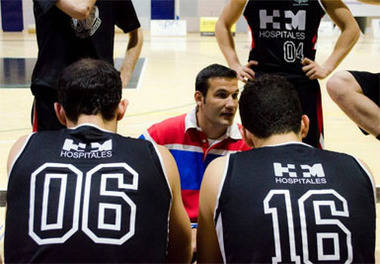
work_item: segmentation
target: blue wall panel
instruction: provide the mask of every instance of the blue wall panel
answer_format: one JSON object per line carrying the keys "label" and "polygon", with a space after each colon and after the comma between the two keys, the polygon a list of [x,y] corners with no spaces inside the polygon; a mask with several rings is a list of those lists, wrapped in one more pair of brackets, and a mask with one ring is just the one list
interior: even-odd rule
{"label": "blue wall panel", "polygon": [[163,20],[167,20],[174,19],[175,7],[175,1],[173,0],[151,0],[151,19],[155,19],[159,20],[159,19]]}
{"label": "blue wall panel", "polygon": [[22,31],[23,29],[23,17],[22,4],[22,0],[1,0],[1,7],[2,27],[3,31]]}

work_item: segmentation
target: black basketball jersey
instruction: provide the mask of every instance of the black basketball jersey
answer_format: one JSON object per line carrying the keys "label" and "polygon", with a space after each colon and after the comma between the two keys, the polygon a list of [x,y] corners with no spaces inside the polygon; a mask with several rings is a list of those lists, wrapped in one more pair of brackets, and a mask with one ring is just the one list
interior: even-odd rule
{"label": "black basketball jersey", "polygon": [[8,187],[5,239],[5,263],[22,262],[33,262],[37,263],[54,262],[66,263],[93,262],[109,263],[116,262],[161,262],[165,260],[168,236],[168,220],[171,201],[171,191],[161,165],[160,157],[152,143],[138,139],[126,138],[114,133],[104,131],[90,125],[84,125],[76,128],[36,133],[32,135],[11,170]]}
{"label": "black basketball jersey", "polygon": [[317,33],[321,18],[324,16],[325,12],[321,2],[317,0],[248,0],[244,11],[244,15],[252,32],[252,42],[249,60],[256,60],[260,63],[252,68],[259,72],[268,72],[285,73],[289,75],[298,75],[303,78],[306,78],[302,70],[301,62],[304,57],[315,60],[315,46],[317,39]]}
{"label": "black basketball jersey", "polygon": [[215,212],[215,222],[220,248],[225,262],[230,263],[352,263],[374,263],[376,211],[373,183],[364,168],[350,155],[320,150],[301,143],[286,144],[255,149],[230,155],[228,159],[228,167],[220,189]]}

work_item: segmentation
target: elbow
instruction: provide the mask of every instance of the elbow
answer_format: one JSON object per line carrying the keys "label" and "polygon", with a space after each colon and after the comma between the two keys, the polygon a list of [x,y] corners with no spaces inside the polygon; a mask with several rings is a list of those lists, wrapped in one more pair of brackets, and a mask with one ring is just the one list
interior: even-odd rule
{"label": "elbow", "polygon": [[359,39],[361,32],[358,24],[355,22],[351,28],[349,34],[352,38],[352,44],[354,45]]}
{"label": "elbow", "polygon": [[128,48],[131,48],[136,47],[141,48],[143,43],[144,35],[143,37],[143,32],[141,28],[141,27],[129,33],[129,39]]}
{"label": "elbow", "polygon": [[348,33],[352,36],[353,44],[355,44],[357,42],[360,36],[361,32],[359,26],[356,21],[355,22],[350,29],[350,33]]}

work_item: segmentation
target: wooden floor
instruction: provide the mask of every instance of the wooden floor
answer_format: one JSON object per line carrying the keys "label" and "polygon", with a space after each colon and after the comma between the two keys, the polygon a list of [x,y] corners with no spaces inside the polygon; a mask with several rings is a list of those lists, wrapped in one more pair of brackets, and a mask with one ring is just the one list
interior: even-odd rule
{"label": "wooden floor", "polygon": [[[147,58],[137,90],[124,90],[124,96],[129,99],[130,103],[127,115],[119,124],[119,132],[125,135],[138,136],[153,123],[160,121],[168,117],[189,111],[194,105],[193,97],[195,78],[200,69],[212,63],[218,63],[225,64],[225,60],[219,50],[214,37],[202,37],[197,34],[190,34],[186,37],[151,37],[145,33],[144,47],[141,56]],[[371,136],[363,136],[357,128],[332,101],[325,92],[325,79],[321,84],[323,96],[323,101],[325,136],[325,149],[349,153],[365,161],[372,170],[378,184],[380,184],[380,143]],[[7,154],[11,146],[19,136],[30,133],[30,110],[32,102],[32,96],[29,89],[7,89],[0,87],[0,189],[6,189],[7,180],[6,171],[6,162]],[[337,69],[353,69],[380,72],[380,40],[375,40],[368,36],[363,36],[350,54]],[[38,55],[35,35],[26,33],[1,33],[0,38],[0,57],[25,58],[34,58]],[[336,37],[320,37],[318,45],[317,61],[322,62],[332,50]],[[247,34],[238,34],[235,38],[241,61],[246,61],[251,43]],[[127,38],[121,34],[117,34],[115,44],[115,57],[123,57],[127,43]],[[377,238],[377,258],[380,262],[380,235],[378,227]],[[0,235],[4,214],[4,209],[0,209]],[[0,238],[0,252],[2,252],[2,243]],[[380,208],[378,203],[377,210],[379,216]]]}

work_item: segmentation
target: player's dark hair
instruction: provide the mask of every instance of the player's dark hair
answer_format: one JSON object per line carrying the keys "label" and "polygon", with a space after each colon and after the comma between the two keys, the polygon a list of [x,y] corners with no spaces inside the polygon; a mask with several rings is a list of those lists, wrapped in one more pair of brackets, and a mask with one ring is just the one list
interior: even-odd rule
{"label": "player's dark hair", "polygon": [[276,134],[281,134],[293,131],[298,134],[301,127],[302,111],[301,104],[296,90],[292,84],[287,81],[285,77],[274,75],[265,74],[246,84],[239,100],[239,109],[242,123],[245,128],[257,137],[262,138],[266,138]]}
{"label": "player's dark hair", "polygon": [[219,77],[224,78],[228,78],[232,79],[237,78],[237,75],[235,71],[229,68],[219,64],[213,64],[206,67],[199,72],[196,78],[195,89],[203,94],[204,97],[206,97],[209,86],[209,79]]}
{"label": "player's dark hair", "polygon": [[104,61],[91,59],[82,59],[65,68],[61,74],[58,83],[58,101],[64,108],[67,118],[76,123],[80,114],[91,115],[95,115],[100,113],[105,120],[111,120],[115,115],[115,111],[121,99],[122,89],[122,85],[119,72],[110,64]]}

